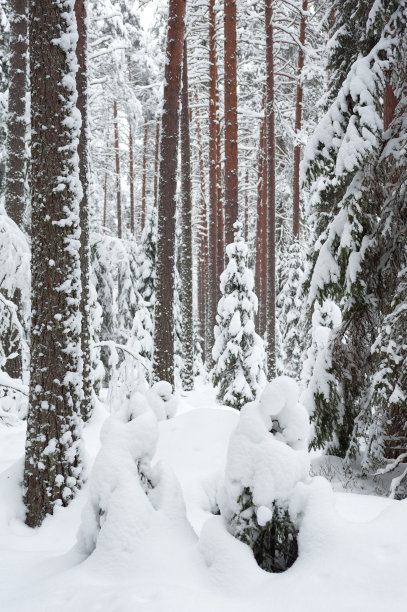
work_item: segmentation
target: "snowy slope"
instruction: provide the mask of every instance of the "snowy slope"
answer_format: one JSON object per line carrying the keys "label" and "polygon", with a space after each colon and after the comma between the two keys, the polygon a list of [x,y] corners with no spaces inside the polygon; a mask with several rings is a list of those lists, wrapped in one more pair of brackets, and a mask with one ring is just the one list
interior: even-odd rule
{"label": "snowy slope", "polygon": [[[111,550],[97,549],[87,560],[76,545],[76,536],[87,494],[86,487],[68,509],[59,509],[54,517],[47,518],[40,529],[30,530],[22,523],[23,513],[19,487],[24,446],[24,428],[22,424],[0,430],[0,612],[53,612],[57,610],[77,612],[132,612],[136,611],[185,612],[206,611],[263,612],[342,612],[348,610],[358,612],[405,611],[407,598],[407,503],[370,496],[331,492],[330,486],[320,480],[308,500],[300,536],[300,558],[285,574],[271,575],[258,568],[249,549],[226,532],[221,516],[214,516],[216,489],[225,464],[228,439],[238,420],[236,411],[216,407],[213,389],[201,386],[198,390],[181,399],[178,417],[160,423],[160,436],[156,458],[171,467],[180,483],[186,504],[186,518],[179,504],[156,512],[146,524],[141,525],[136,537],[127,538],[126,516],[115,546]],[[99,448],[99,430],[108,413],[100,406],[92,422],[85,430],[85,444],[89,468]]]}

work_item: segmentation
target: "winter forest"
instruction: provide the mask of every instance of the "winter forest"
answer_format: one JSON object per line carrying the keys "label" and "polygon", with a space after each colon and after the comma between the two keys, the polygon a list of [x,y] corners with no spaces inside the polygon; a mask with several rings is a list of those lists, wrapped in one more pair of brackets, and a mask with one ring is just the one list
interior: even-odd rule
{"label": "winter forest", "polygon": [[407,0],[0,0],[0,568],[0,611],[5,612],[361,612],[406,611],[407,602]]}

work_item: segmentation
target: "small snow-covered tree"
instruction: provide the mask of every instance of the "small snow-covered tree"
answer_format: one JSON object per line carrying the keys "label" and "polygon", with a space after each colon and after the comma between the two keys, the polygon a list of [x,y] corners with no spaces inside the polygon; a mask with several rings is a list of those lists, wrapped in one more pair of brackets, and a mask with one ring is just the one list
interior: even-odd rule
{"label": "small snow-covered tree", "polygon": [[309,419],[305,409],[298,402],[299,389],[295,381],[287,377],[278,377],[266,386],[258,401],[249,403],[242,408],[238,425],[230,440],[224,481],[218,496],[219,508],[231,533],[251,548],[258,564],[265,570],[271,572],[280,572],[289,568],[298,556],[297,536],[300,525],[299,515],[291,511],[291,501],[298,483],[306,483],[309,478],[309,461],[306,450],[309,425]]}
{"label": "small snow-covered tree", "polygon": [[253,400],[258,392],[265,383],[265,353],[262,339],[255,332],[254,319],[258,304],[253,290],[254,284],[253,274],[247,264],[248,249],[242,234],[242,226],[241,222],[235,222],[234,227],[235,231],[234,242],[227,246],[226,250],[229,262],[221,277],[221,291],[222,295],[218,306],[217,325],[215,329],[215,344],[213,350],[213,357],[215,364],[213,370],[213,383],[218,386],[218,398],[222,403],[239,409],[246,403]]}

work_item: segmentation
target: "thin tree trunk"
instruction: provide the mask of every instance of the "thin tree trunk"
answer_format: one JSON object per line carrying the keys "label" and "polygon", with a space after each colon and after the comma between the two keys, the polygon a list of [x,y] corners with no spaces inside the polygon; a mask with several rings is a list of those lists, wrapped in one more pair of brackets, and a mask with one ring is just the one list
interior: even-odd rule
{"label": "thin tree trunk", "polygon": [[226,244],[232,243],[234,239],[234,225],[238,215],[238,132],[237,109],[237,81],[236,16],[236,0],[225,0],[224,5],[224,104],[225,130],[225,200],[224,204],[225,216],[225,236]]}
{"label": "thin tree trunk", "polygon": [[300,164],[301,148],[300,144],[297,140],[299,134],[301,130],[302,112],[303,90],[301,79],[302,72],[304,64],[304,54],[303,47],[305,43],[306,25],[305,13],[308,7],[308,0],[303,0],[302,5],[302,11],[300,23],[300,35],[299,39],[300,45],[298,53],[297,85],[296,92],[295,132],[296,139],[294,149],[293,187],[293,236],[298,239],[300,232],[300,193],[299,176]]}
{"label": "thin tree trunk", "polygon": [[134,188],[134,162],[133,141],[133,137],[132,126],[130,123],[129,128],[129,167],[130,189],[130,231],[132,236],[134,236],[135,230],[135,211]]}
{"label": "thin tree trunk", "polygon": [[267,223],[268,227],[267,238],[267,342],[267,352],[268,374],[269,378],[273,378],[275,374],[275,273],[276,264],[275,247],[275,228],[276,224],[275,207],[275,134],[274,89],[273,26],[272,21],[274,0],[265,0],[266,44],[266,128],[267,140]]}
{"label": "thin tree trunk", "polygon": [[104,186],[103,190],[104,196],[103,215],[103,227],[107,228],[107,171],[105,171],[104,178]]}
{"label": "thin tree trunk", "polygon": [[26,203],[25,192],[25,180],[26,158],[25,148],[26,122],[25,112],[26,104],[28,36],[27,29],[27,0],[10,0],[10,11],[9,15],[10,35],[9,76],[10,74],[7,122],[7,139],[6,143],[7,153],[6,187],[5,194],[5,207],[8,214],[22,230],[23,228]]}
{"label": "thin tree trunk", "polygon": [[117,106],[117,102],[115,99],[114,102],[113,112],[114,118],[114,139],[115,153],[116,175],[116,191],[117,213],[117,235],[119,239],[122,238],[122,220],[121,197],[120,165],[119,148],[119,134],[118,123]]}
{"label": "thin tree trunk", "polygon": [[193,354],[194,350],[193,341],[193,291],[192,268],[192,200],[191,194],[190,131],[189,97],[188,86],[188,72],[187,43],[184,38],[182,85],[182,103],[180,124],[181,138],[181,214],[182,224],[181,253],[182,313],[182,349],[184,366],[181,374],[183,387],[187,391],[193,389]]}
{"label": "thin tree trunk", "polygon": [[205,331],[205,343],[206,349],[205,362],[209,368],[212,363],[213,332],[216,322],[216,317],[219,279],[218,272],[218,251],[221,247],[218,240],[219,204],[218,195],[217,172],[218,157],[217,142],[218,120],[217,116],[218,102],[218,82],[216,51],[216,18],[214,8],[215,0],[209,0],[209,221],[208,244],[208,296],[207,327]]}
{"label": "thin tree trunk", "polygon": [[144,229],[146,220],[146,195],[147,173],[147,154],[148,132],[148,121],[146,117],[144,120],[144,127],[143,150],[142,175],[142,183],[141,206],[141,233]]}
{"label": "thin tree trunk", "polygon": [[32,301],[30,383],[24,480],[24,500],[27,508],[26,523],[32,527],[39,526],[47,513],[52,514],[55,506],[66,506],[81,485],[82,475],[80,452],[80,420],[82,389],[82,367],[80,329],[80,307],[81,285],[79,208],[82,197],[77,156],[80,127],[75,107],[76,101],[75,68],[75,44],[76,22],[73,4],[54,1],[45,3],[38,1],[31,2],[29,23],[32,145],[31,170],[32,216]]}
{"label": "thin tree trunk", "polygon": [[87,10],[87,0],[75,0],[75,10],[78,33],[77,50],[78,70],[76,76],[76,82],[78,94],[77,107],[81,114],[82,121],[78,147],[79,163],[79,173],[83,194],[80,206],[81,243],[80,250],[82,290],[80,308],[82,317],[81,336],[81,344],[83,360],[83,398],[81,404],[81,412],[83,420],[88,420],[92,414],[93,404],[92,400],[93,392],[93,384],[91,350],[90,290],[90,221],[88,195],[89,188],[88,175],[88,150],[87,146],[88,140],[87,85],[87,28],[86,24]]}
{"label": "thin tree trunk", "polygon": [[261,254],[260,307],[260,334],[263,338],[265,336],[267,324],[268,268],[268,219],[267,196],[267,152],[266,129],[266,115],[264,121],[262,148],[263,161],[262,170],[261,195],[261,222],[262,226],[261,247]]}
{"label": "thin tree trunk", "polygon": [[256,330],[260,335],[260,326],[262,298],[261,290],[262,260],[263,256],[262,249],[262,233],[263,229],[262,216],[262,195],[263,173],[264,157],[263,153],[264,131],[264,121],[262,121],[259,134],[258,164],[257,175],[257,205],[256,228],[256,251],[255,274],[255,292],[258,299],[258,310],[256,318]]}
{"label": "thin tree trunk", "polygon": [[154,173],[154,207],[158,206],[157,205],[158,193],[158,184],[159,162],[159,150],[160,122],[158,116],[156,121],[155,142],[155,150]]}
{"label": "thin tree trunk", "polygon": [[185,13],[186,4],[185,0],[169,0],[169,7],[167,46],[167,60],[165,66],[165,80],[161,136],[160,157],[162,161],[160,165],[158,204],[158,221],[155,312],[154,343],[153,374],[154,380],[164,380],[174,384],[174,327],[173,312],[174,290],[175,239],[176,183],[179,126],[178,113],[180,95]]}
{"label": "thin tree trunk", "polygon": [[[198,283],[198,302],[199,324],[199,334],[204,343],[203,352],[203,357],[206,362],[207,355],[206,339],[207,317],[208,283],[208,229],[206,199],[205,174],[205,169],[203,155],[203,149],[202,134],[200,122],[200,115],[198,107],[196,109],[196,122],[198,146],[198,152],[200,175],[199,225],[198,255],[199,261],[198,272],[199,276]],[[195,102],[198,103],[198,94],[195,90]]]}

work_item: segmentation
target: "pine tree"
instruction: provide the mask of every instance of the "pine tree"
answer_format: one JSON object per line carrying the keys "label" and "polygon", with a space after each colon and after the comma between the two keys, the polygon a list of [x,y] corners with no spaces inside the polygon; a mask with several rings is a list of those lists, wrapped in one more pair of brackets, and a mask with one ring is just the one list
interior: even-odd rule
{"label": "pine tree", "polygon": [[175,260],[174,246],[175,226],[177,153],[179,125],[178,111],[181,86],[181,77],[184,31],[184,21],[186,4],[185,0],[170,0],[169,9],[167,45],[167,62],[165,66],[165,81],[160,153],[161,160],[160,169],[158,207],[157,268],[154,339],[154,361],[153,368],[155,381],[164,380],[173,384],[174,380],[173,345],[174,347],[173,323],[174,269],[169,270],[169,266],[173,268]]}
{"label": "pine tree", "polygon": [[222,403],[239,409],[246,403],[253,400],[265,382],[265,360],[263,341],[255,332],[254,325],[254,317],[257,310],[257,299],[253,291],[254,283],[253,275],[247,264],[248,249],[242,234],[243,230],[241,222],[235,222],[235,238],[233,243],[227,247],[227,254],[229,258],[229,263],[221,277],[221,289],[222,297],[218,306],[217,326],[215,328],[215,344],[213,350],[213,357],[215,364],[213,371],[213,384],[218,386],[218,398]]}
{"label": "pine tree", "polygon": [[29,23],[32,143],[32,298],[31,375],[24,478],[25,494],[24,499],[27,509],[26,524],[33,527],[40,525],[46,514],[53,512],[55,505],[67,505],[81,485],[82,469],[79,446],[82,385],[80,337],[80,295],[81,291],[79,205],[82,197],[77,154],[80,131],[80,115],[76,107],[76,56],[77,26],[72,2],[50,0],[46,3],[37,1],[31,2]]}
{"label": "pine tree", "polygon": [[27,54],[28,39],[27,32],[27,0],[11,0],[9,17],[10,27],[10,54],[9,63],[10,77],[8,103],[7,128],[7,161],[5,207],[8,214],[21,229],[25,224],[24,214],[26,207],[25,186],[26,154],[25,150],[26,144],[26,119],[25,112],[26,108]]}

